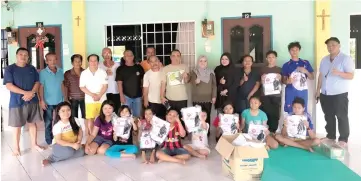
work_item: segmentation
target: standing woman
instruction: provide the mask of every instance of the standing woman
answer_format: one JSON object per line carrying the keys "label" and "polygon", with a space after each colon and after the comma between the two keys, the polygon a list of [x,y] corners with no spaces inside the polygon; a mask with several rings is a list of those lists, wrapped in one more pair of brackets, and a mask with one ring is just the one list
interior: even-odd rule
{"label": "standing woman", "polygon": [[[202,55],[198,58],[198,63],[196,68],[191,72],[192,94],[193,105],[200,105],[207,113],[207,117],[206,121],[209,125],[210,123],[210,116],[212,104],[216,102],[217,93],[217,89],[216,78],[214,72],[209,68],[208,67],[208,61],[206,56]],[[209,131],[208,134],[209,136]]]}
{"label": "standing woman", "polygon": [[235,82],[236,78],[235,73],[235,67],[232,62],[231,55],[230,53],[226,52],[221,55],[220,61],[220,65],[215,68],[214,72],[215,72],[217,87],[217,93],[215,107],[218,111],[222,107],[225,102],[230,101],[234,106],[235,100],[235,93],[236,89]]}

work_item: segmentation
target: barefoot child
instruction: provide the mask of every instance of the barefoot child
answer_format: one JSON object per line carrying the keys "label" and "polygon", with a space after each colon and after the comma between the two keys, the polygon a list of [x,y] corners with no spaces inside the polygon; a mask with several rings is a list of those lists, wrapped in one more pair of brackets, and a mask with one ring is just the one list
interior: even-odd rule
{"label": "barefoot child", "polygon": [[166,119],[170,124],[170,129],[168,133],[168,135],[162,146],[162,149],[156,152],[156,156],[159,160],[159,162],[165,161],[166,162],[172,162],[176,163],[185,164],[186,162],[190,157],[188,151],[183,148],[181,142],[181,137],[184,137],[186,134],[185,130],[181,123],[177,110],[170,108],[167,113],[166,115]]}
{"label": "barefoot child", "polygon": [[[223,132],[219,125],[220,121],[220,116],[217,116],[214,121],[212,125],[216,127],[216,141],[218,142],[219,139],[223,133]],[[226,102],[223,107],[223,114],[234,114],[234,107],[232,103],[228,102]],[[240,125],[239,123],[240,121],[236,123],[237,129],[239,130]]]}
{"label": "barefoot child", "polygon": [[51,163],[78,157],[84,156],[84,150],[81,145],[82,137],[83,134],[81,129],[76,122],[74,118],[71,114],[71,105],[67,102],[63,102],[58,104],[56,111],[57,114],[54,122],[53,131],[54,138],[53,142],[54,144],[52,148],[52,154],[46,159],[42,160],[42,165],[45,166]]}
{"label": "barefoot child", "polygon": [[131,122],[132,125],[129,131],[130,133],[128,140],[117,136],[115,131],[113,134],[114,145],[112,146],[107,150],[106,149],[105,155],[114,158],[131,158],[135,159],[137,154],[138,150],[137,146],[133,145],[133,141],[132,130],[138,131],[137,130],[137,126],[135,123],[134,118],[131,118],[131,111],[129,107],[126,105],[122,105],[119,110],[120,114],[119,112],[121,118],[130,118]]}
{"label": "barefoot child", "polygon": [[[257,97],[251,97],[250,100],[250,108],[243,111],[241,117],[242,115],[242,121],[240,130],[244,130],[245,133],[248,133],[248,129],[250,124],[263,125],[267,128],[268,128],[267,121],[267,115],[261,110],[259,108],[261,105],[260,99]],[[269,133],[268,129],[266,130],[265,131],[265,135],[266,145],[268,148],[275,149],[279,146],[277,142]]]}
{"label": "barefoot child", "polygon": [[207,134],[209,130],[209,124],[206,122],[207,118],[207,114],[206,110],[202,110],[199,115],[200,123],[201,123],[197,131],[194,131],[192,134],[192,144],[185,145],[184,148],[193,156],[204,159],[209,155],[210,151],[208,144],[208,138]]}
{"label": "barefoot child", "polygon": [[[316,136],[315,132],[313,130],[313,126],[312,121],[311,121],[309,116],[307,116],[307,121],[303,122],[306,127],[307,131],[307,136],[309,137],[305,140],[296,140],[288,137],[287,132],[287,119],[284,120],[284,124],[282,129],[281,134],[276,135],[276,139],[282,144],[286,146],[292,146],[294,147],[303,149],[308,150],[311,152],[313,152],[312,146],[319,145],[320,145],[320,141]],[[292,105],[293,113],[290,115],[304,115],[308,113],[305,113],[305,102],[302,98],[298,97],[296,97],[293,102]]]}
{"label": "barefoot child", "polygon": [[[152,128],[152,124],[153,112],[151,108],[146,108],[144,114],[145,119],[138,122],[139,135],[139,140],[141,139],[142,133],[150,133],[150,132]],[[140,145],[140,149],[141,149],[143,163],[148,164],[148,163],[153,164],[155,161],[155,147],[151,148],[147,148],[143,149],[142,146],[143,145]],[[147,152],[151,152],[151,154],[149,160],[147,160],[146,155]]]}
{"label": "barefoot child", "polygon": [[89,136],[87,141],[85,145],[85,153],[89,155],[91,155],[98,154],[103,155],[109,147],[113,144],[112,140],[113,136],[113,128],[111,120],[112,120],[112,116],[114,109],[114,105],[112,101],[106,100],[101,104],[100,114],[95,120],[94,126],[90,135]]}

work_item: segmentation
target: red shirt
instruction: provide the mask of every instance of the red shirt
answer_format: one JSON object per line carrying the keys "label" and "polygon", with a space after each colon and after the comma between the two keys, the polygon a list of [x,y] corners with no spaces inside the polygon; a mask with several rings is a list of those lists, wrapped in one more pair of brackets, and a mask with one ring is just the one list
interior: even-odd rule
{"label": "red shirt", "polygon": [[[219,127],[219,124],[220,120],[218,115],[213,122],[213,126],[218,127]],[[241,117],[239,117],[239,123],[241,123]]]}
{"label": "red shirt", "polygon": [[180,136],[178,123],[175,123],[174,128],[168,132],[168,135],[166,139],[163,144],[163,148],[167,148],[172,150],[176,148],[182,148],[181,140],[181,136]]}

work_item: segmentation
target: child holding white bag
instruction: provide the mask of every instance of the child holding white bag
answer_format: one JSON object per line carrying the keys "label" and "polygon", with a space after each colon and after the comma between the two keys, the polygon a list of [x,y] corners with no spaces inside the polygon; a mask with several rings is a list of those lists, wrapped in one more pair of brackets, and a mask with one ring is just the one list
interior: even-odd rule
{"label": "child holding white bag", "polygon": [[210,151],[208,143],[208,138],[207,134],[209,131],[209,123],[206,122],[207,118],[207,114],[206,110],[202,109],[202,110],[199,114],[200,125],[196,131],[192,132],[192,143],[184,146],[184,150],[185,149],[193,156],[204,159],[210,154]]}
{"label": "child holding white bag", "polygon": [[[219,114],[215,119],[212,125],[216,127],[216,141],[218,142],[219,139],[222,135],[224,131],[223,131],[220,126],[221,118]],[[223,106],[222,110],[223,110],[222,114],[229,114],[227,115],[235,114],[234,111],[234,107],[232,103],[230,102],[226,102]],[[240,117],[238,121],[236,121],[237,132],[239,132],[240,124]]]}
{"label": "child holding white bag", "polygon": [[[155,163],[155,148],[156,144],[155,143],[150,137],[150,132],[152,128],[152,119],[154,114],[151,108],[146,108],[144,111],[144,117],[146,118],[138,122],[139,135],[140,147],[141,152],[142,156],[143,163],[147,164],[151,164]],[[150,146],[149,148],[143,148],[143,144],[141,139],[144,134],[148,134],[150,140],[148,139]],[[149,160],[147,160],[146,156],[146,152],[151,152],[151,154]],[[153,146],[154,144],[154,148]]]}

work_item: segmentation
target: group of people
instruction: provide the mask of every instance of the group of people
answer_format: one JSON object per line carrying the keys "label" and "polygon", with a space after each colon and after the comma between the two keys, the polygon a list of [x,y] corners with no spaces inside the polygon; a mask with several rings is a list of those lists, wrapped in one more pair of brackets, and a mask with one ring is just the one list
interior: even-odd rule
{"label": "group of people", "polygon": [[[302,46],[297,42],[292,42],[287,46],[291,57],[281,68],[277,66],[277,52],[271,50],[266,53],[267,65],[256,71],[253,66],[253,56],[246,55],[241,58],[241,68],[236,67],[229,53],[223,53],[220,58],[220,65],[213,70],[208,67],[208,58],[200,55],[195,70],[189,70],[188,66],[181,63],[181,53],[178,49],[171,52],[171,64],[163,66],[155,54],[155,47],[146,48],[146,60],[136,64],[132,50],[125,50],[121,63],[113,62],[110,48],[104,48],[102,52],[103,62],[97,54],[92,54],[87,57],[88,69],[81,68],[83,57],[77,53],[71,57],[72,68],[64,73],[57,65],[56,53],[49,53],[45,56],[47,67],[39,72],[28,62],[28,50],[20,47],[16,53],[17,62],[5,68],[4,83],[11,93],[9,108],[9,126],[14,127],[14,155],[20,155],[19,143],[21,127],[28,123],[33,148],[40,150],[45,149],[36,143],[36,122],[42,120],[40,109],[44,111],[43,116],[45,124],[45,140],[48,145],[54,144],[52,155],[43,161],[43,165],[83,155],[104,154],[111,157],[129,157],[134,158],[138,151],[139,138],[142,132],[151,129],[153,115],[169,122],[171,126],[167,137],[159,150],[151,149],[141,150],[144,163],[155,163],[155,156],[161,161],[169,161],[183,164],[192,156],[204,158],[211,152],[208,143],[211,110],[213,103],[219,114],[239,114],[238,132],[247,132],[249,123],[267,125],[266,145],[270,148],[276,149],[279,143],[312,151],[312,146],[320,144],[320,140],[315,135],[311,119],[307,114],[308,94],[307,79],[315,79],[314,70],[308,61],[298,57]],[[320,99],[326,122],[327,139],[336,140],[336,116],[338,120],[340,135],[338,142],[341,146],[346,146],[349,134],[347,93],[349,81],[354,77],[354,63],[351,58],[340,51],[340,42],[336,37],[332,37],[325,42],[330,54],[322,59],[315,98]],[[180,111],[188,106],[188,100],[191,96],[194,105],[203,107],[199,116],[201,123],[199,129],[191,134],[192,143],[184,146],[180,142],[187,133]],[[281,112],[291,115],[307,115],[308,119],[304,123],[307,129],[308,140],[294,140],[287,137],[287,120],[283,124],[277,133]],[[132,134],[126,141],[114,134],[112,119],[115,113],[120,117],[132,117]],[[262,88],[271,73],[275,74],[280,84],[285,84],[285,103],[282,112],[281,107],[281,93],[267,95]],[[219,126],[220,119],[218,115],[212,124],[217,127],[216,140],[223,134]],[[81,129],[75,118],[85,118],[85,134]],[[83,135],[88,136],[85,145],[80,145]],[[191,95],[187,95],[187,84],[191,84]],[[149,161],[145,156],[147,151],[152,152]]]}

